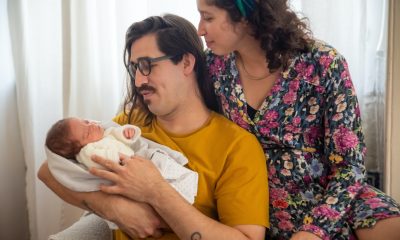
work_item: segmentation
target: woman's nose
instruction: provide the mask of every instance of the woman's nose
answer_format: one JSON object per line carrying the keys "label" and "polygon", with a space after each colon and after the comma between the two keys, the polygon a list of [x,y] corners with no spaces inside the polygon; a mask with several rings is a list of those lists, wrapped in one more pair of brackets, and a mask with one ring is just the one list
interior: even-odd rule
{"label": "woman's nose", "polygon": [[198,36],[203,36],[207,33],[206,32],[201,21],[200,21],[198,25],[198,29],[197,32]]}

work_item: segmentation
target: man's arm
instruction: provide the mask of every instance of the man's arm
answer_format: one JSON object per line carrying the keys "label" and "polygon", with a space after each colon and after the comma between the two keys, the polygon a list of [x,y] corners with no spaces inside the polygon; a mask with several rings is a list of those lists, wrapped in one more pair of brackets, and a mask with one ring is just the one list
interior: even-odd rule
{"label": "man's arm", "polygon": [[156,228],[159,228],[161,224],[160,218],[148,204],[140,203],[133,201],[117,195],[110,195],[99,191],[93,192],[75,192],[70,190],[59,183],[52,175],[48,167],[47,160],[40,168],[38,172],[38,178],[42,181],[55,193],[63,200],[75,206],[95,213],[103,218],[107,219],[115,223],[125,232],[130,236],[137,237],[160,236],[161,232]]}
{"label": "man's arm", "polygon": [[248,240],[264,239],[265,235],[265,227],[258,225],[239,225],[232,227],[225,225],[206,216],[200,212],[181,197],[165,180],[163,183],[158,185],[158,191],[152,191],[155,195],[150,195],[145,201],[151,205],[169,225],[174,232],[178,235],[180,239],[201,240],[212,239],[229,240],[227,239]]}
{"label": "man's arm", "polygon": [[218,239],[223,240],[227,239],[246,240],[259,240],[264,239],[265,233],[265,227],[258,225],[239,225],[232,227],[225,225],[206,216],[191,205],[168,183],[162,177],[157,169],[151,161],[138,157],[131,157],[121,156],[123,162],[123,166],[116,164],[111,161],[96,156],[92,159],[112,171],[107,171],[93,168],[89,170],[94,175],[108,179],[116,184],[112,186],[101,186],[100,189],[105,192],[113,194],[123,194],[132,199],[150,204],[167,223],[180,239],[200,240],[211,239]]}

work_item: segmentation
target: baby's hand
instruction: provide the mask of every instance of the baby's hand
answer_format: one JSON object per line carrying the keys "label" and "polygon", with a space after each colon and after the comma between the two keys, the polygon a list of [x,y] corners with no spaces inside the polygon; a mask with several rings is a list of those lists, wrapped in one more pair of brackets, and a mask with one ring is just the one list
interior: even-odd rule
{"label": "baby's hand", "polygon": [[135,132],[134,128],[125,128],[123,131],[123,135],[128,139],[132,139],[135,133]]}

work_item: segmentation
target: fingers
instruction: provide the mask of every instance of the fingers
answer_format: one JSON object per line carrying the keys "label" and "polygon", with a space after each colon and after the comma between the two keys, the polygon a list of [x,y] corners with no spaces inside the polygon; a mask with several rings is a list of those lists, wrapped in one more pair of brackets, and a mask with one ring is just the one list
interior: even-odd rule
{"label": "fingers", "polygon": [[109,160],[96,155],[93,155],[91,158],[94,162],[99,164],[108,169],[115,172],[119,170],[120,165],[115,163],[115,162]]}
{"label": "fingers", "polygon": [[99,188],[100,188],[101,191],[109,194],[120,194],[122,191],[120,187],[116,185],[107,185],[101,184]]}
{"label": "fingers", "polygon": [[92,167],[92,168],[89,169],[89,172],[94,175],[101,178],[106,179],[112,182],[117,183],[119,179],[118,175],[113,172],[106,170],[104,170]]}

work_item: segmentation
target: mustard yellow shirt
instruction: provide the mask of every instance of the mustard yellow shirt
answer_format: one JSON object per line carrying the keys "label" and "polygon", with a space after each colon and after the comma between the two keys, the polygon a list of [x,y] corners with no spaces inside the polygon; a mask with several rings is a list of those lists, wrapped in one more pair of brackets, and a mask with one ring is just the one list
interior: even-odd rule
{"label": "mustard yellow shirt", "polygon": [[[248,224],[269,227],[268,200],[268,185],[265,155],[258,141],[254,136],[219,114],[212,112],[208,122],[201,128],[194,132],[184,135],[176,135],[166,131],[154,120],[147,126],[143,126],[143,118],[138,115],[131,119],[130,124],[138,125],[141,129],[142,136],[181,152],[188,158],[189,162],[186,167],[199,173],[198,192],[194,204],[197,209],[207,216],[229,226]],[[126,116],[122,113],[113,120],[122,125],[128,123]],[[117,230],[115,237],[116,240],[130,239]],[[164,235],[161,239],[179,239],[174,233]]]}

